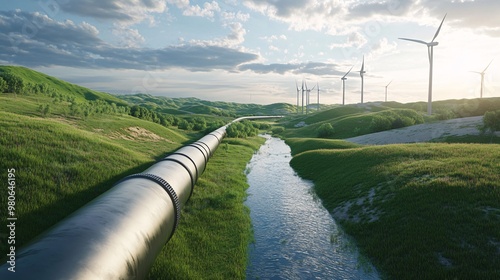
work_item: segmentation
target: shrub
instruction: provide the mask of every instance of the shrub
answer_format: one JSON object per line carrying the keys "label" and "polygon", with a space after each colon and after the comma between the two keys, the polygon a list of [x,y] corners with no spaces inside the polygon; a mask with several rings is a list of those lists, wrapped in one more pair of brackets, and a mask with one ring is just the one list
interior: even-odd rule
{"label": "shrub", "polygon": [[387,130],[391,129],[392,125],[391,121],[386,117],[378,116],[374,116],[370,125],[370,130],[373,132],[378,132]]}
{"label": "shrub", "polygon": [[2,93],[7,92],[8,86],[7,82],[1,77],[0,78],[0,93]]}
{"label": "shrub", "polygon": [[285,128],[283,127],[276,127],[272,129],[272,133],[275,134],[280,134],[284,132],[285,130]]}
{"label": "shrub", "polygon": [[242,121],[244,122],[237,122],[232,124],[226,129],[227,135],[228,137],[235,138],[243,138],[255,136],[258,134],[259,130],[253,126],[251,122],[247,121]]}
{"label": "shrub", "polygon": [[500,131],[500,110],[495,110],[497,111],[489,111],[484,114],[483,121],[485,129],[488,129],[493,132],[494,131]]}
{"label": "shrub", "polygon": [[192,130],[193,128],[193,124],[183,119],[184,120],[179,121],[178,126],[179,129],[188,130]]}
{"label": "shrub", "polygon": [[335,131],[333,127],[330,123],[324,123],[317,129],[317,133],[318,137],[323,138],[329,137],[333,135]]}
{"label": "shrub", "polygon": [[2,78],[6,81],[7,85],[7,92],[15,93],[20,94],[24,93],[25,87],[23,80],[19,77],[15,75],[8,73],[2,73]]}
{"label": "shrub", "polygon": [[400,128],[413,125],[415,124],[415,120],[412,119],[408,117],[402,116],[403,117],[398,117],[395,119],[394,120],[391,125],[392,129]]}

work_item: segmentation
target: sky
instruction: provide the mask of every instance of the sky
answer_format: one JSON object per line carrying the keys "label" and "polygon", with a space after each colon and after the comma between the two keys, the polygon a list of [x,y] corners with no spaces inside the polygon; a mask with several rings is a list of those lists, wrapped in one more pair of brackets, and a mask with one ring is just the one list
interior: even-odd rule
{"label": "sky", "polygon": [[[482,72],[491,61],[484,78],[484,97],[500,97],[500,0],[388,0],[384,1],[336,0],[224,0],[214,1],[166,0],[6,0],[0,6],[0,64],[24,66],[96,90],[119,94],[147,93],[151,95],[173,97],[195,97],[206,100],[264,104],[282,102],[296,104],[296,83],[300,88],[304,80],[309,88],[319,84],[321,104],[342,104],[342,76],[353,66],[346,82],[346,104],[360,103],[361,79],[359,74],[364,56],[364,102],[384,101],[385,86],[391,82],[388,88],[388,100],[404,103],[427,100],[429,79],[429,60],[426,45],[397,39],[403,37],[430,42],[446,16],[436,40],[439,44],[434,50],[433,100],[476,98],[480,96],[481,75],[470,71]],[[312,92],[310,102],[317,103],[317,86]]]}

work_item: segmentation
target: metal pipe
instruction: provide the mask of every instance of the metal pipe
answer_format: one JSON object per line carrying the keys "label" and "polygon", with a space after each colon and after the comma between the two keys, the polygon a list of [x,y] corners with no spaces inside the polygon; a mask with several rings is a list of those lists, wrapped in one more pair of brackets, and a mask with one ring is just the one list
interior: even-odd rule
{"label": "metal pipe", "polygon": [[[41,280],[74,279],[141,279],[146,277],[150,268],[159,252],[172,236],[178,224],[181,209],[191,196],[196,182],[205,169],[208,161],[226,134],[228,124],[210,133],[194,143],[184,146],[153,165],[143,172],[126,177],[117,183],[109,190],[93,200],[45,232],[15,253],[15,272],[8,271],[9,263],[0,266],[0,279],[37,279]],[[248,119],[280,118],[280,116],[240,117],[230,123]]]}

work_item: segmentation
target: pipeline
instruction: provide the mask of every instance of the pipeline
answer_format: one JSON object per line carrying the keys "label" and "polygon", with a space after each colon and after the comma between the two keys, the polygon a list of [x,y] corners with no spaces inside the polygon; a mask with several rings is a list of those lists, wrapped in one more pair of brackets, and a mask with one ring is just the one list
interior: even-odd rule
{"label": "pipeline", "polygon": [[124,178],[107,191],[64,219],[19,250],[15,257],[15,272],[8,271],[9,263],[0,266],[0,279],[37,279],[41,280],[94,279],[142,279],[146,277],[157,255],[174,233],[180,218],[180,211],[192,194],[196,182],[206,168],[208,161],[226,135],[226,128],[232,123],[246,119],[280,118],[282,116],[260,116],[239,118],[224,126],[206,135],[194,143],[186,145],[162,159],[144,171]]}

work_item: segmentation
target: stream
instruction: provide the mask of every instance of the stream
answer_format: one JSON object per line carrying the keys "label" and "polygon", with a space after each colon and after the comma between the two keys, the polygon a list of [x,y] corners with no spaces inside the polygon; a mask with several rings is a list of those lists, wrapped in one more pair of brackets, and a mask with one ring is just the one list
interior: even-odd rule
{"label": "stream", "polygon": [[247,279],[379,279],[376,269],[364,258],[359,255],[355,246],[333,219],[327,210],[323,207],[319,198],[314,194],[312,182],[301,179],[289,165],[291,158],[290,149],[283,140],[265,135],[266,142],[253,157],[247,166],[246,170],[249,187],[247,191],[248,197],[245,203],[250,209],[254,235],[254,242],[250,244],[250,258],[246,273]]}

